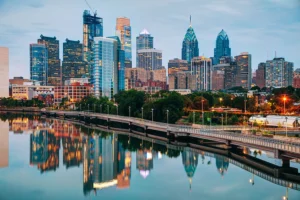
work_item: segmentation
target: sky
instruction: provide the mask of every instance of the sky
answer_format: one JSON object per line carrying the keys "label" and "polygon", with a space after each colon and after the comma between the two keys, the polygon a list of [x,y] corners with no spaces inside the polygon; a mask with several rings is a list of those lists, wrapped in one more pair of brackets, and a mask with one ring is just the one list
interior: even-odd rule
{"label": "sky", "polygon": [[[167,67],[168,60],[175,58],[181,58],[182,41],[189,26],[189,16],[192,15],[192,25],[196,34],[199,44],[200,55],[212,58],[214,50],[216,37],[223,28],[229,36],[232,56],[238,55],[242,52],[249,52],[252,56],[252,71],[257,68],[258,63],[274,58],[276,50],[278,57],[284,57],[287,61],[294,62],[294,68],[300,68],[300,0],[196,0],[87,0],[93,9],[97,11],[98,15],[104,19],[104,36],[111,36],[115,34],[116,17],[123,16],[130,18],[132,30],[132,53],[133,65],[135,67],[136,37],[145,27],[154,37],[154,47],[163,51],[163,65]],[[19,76],[29,79],[29,47],[30,43],[36,43],[41,34],[45,36],[56,36],[60,41],[60,56],[62,60],[62,44],[66,39],[82,41],[82,15],[84,10],[89,8],[84,0],[0,0],[0,46],[10,47],[10,77]]]}

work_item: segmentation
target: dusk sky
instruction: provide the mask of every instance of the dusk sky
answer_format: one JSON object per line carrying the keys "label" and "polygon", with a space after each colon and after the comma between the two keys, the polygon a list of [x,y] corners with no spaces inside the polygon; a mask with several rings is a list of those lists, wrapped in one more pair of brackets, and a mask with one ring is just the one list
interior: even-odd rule
{"label": "dusk sky", "polygon": [[[168,60],[176,57],[181,58],[181,51],[182,41],[189,24],[189,16],[192,15],[192,25],[195,31],[199,44],[200,54],[209,57],[213,56],[213,52],[217,35],[223,28],[227,33],[230,40],[230,46],[232,50],[232,57],[246,51],[252,54],[252,70],[256,69],[259,62],[264,62],[268,59],[273,59],[277,50],[277,57],[285,57],[286,61],[294,62],[294,69],[300,68],[300,0],[253,0],[249,1],[243,0],[215,0],[211,1],[203,0],[153,0],[149,1],[143,0],[88,0],[92,7],[104,21],[104,36],[110,36],[115,35],[116,17],[123,16],[130,18],[132,30],[132,46],[133,66],[135,66],[135,55],[136,37],[144,27],[154,36],[154,48],[163,50],[163,65],[167,67]],[[84,0],[0,0],[0,46],[7,46],[10,50],[10,77],[17,76],[29,77],[29,43],[36,43],[41,34],[45,36],[56,36],[60,41],[60,56],[62,60],[62,45],[66,38],[73,40],[82,40],[82,15],[84,10],[89,8]]]}

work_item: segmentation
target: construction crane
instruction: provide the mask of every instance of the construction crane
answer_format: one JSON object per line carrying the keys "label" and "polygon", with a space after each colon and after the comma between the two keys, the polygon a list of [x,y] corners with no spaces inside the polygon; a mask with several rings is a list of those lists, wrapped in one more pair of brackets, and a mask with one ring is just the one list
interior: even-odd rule
{"label": "construction crane", "polygon": [[85,0],[86,3],[94,15],[97,15],[97,11],[94,11],[90,5],[87,0]]}

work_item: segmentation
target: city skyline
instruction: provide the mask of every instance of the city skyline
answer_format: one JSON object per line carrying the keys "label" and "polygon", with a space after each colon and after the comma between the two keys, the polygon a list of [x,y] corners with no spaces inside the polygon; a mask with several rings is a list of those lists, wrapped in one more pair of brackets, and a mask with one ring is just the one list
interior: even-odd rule
{"label": "city skyline", "polygon": [[[224,29],[230,37],[230,45],[233,56],[245,51],[252,54],[252,71],[256,70],[259,63],[273,59],[277,50],[277,57],[282,57],[294,63],[294,69],[300,67],[300,60],[297,56],[297,50],[300,46],[300,42],[295,37],[300,31],[300,16],[298,11],[300,7],[299,1],[293,0],[288,2],[280,0],[241,2],[225,1],[202,2],[194,0],[190,0],[189,4],[196,4],[190,9],[182,9],[187,1],[179,0],[167,0],[160,4],[152,4],[149,9],[141,2],[132,0],[121,9],[113,7],[118,1],[100,3],[94,0],[88,1],[92,7],[104,21],[104,36],[114,35],[116,17],[125,16],[131,20],[132,38],[137,37],[140,31],[146,28],[155,38],[156,48],[164,51],[163,64],[166,68],[168,60],[181,57],[181,51],[182,39],[189,24],[189,16],[192,15],[194,28],[200,47],[200,55],[212,57],[215,44],[215,39],[220,30]],[[15,0],[7,1],[0,1],[0,9],[3,21],[0,26],[2,27],[0,33],[4,39],[0,41],[1,46],[7,46],[10,50],[10,77],[17,76],[23,76],[29,79],[29,44],[34,43],[41,34],[57,38],[60,43],[60,57],[62,61],[62,44],[66,38],[82,41],[82,13],[85,9],[89,9],[85,2],[80,0],[74,1],[63,21],[61,17],[65,12],[65,8],[71,1],[66,1],[59,4],[55,0],[50,2],[33,0],[23,2]],[[136,40],[132,39],[132,52],[135,52]],[[173,9],[169,15],[165,15],[165,8]],[[197,5],[203,6],[203,12],[197,12]],[[133,66],[135,68],[135,53],[132,54]],[[57,16],[51,15],[52,9],[56,10]],[[276,16],[272,14],[275,10],[279,10]],[[153,15],[153,8],[158,13]],[[20,17],[26,21],[19,22]],[[252,16],[255,9],[256,15]],[[207,13],[214,13],[212,16]]]}

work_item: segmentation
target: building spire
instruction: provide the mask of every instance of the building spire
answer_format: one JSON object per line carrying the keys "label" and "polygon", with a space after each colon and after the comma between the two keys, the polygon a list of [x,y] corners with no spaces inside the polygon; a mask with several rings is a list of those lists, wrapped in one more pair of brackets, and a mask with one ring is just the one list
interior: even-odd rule
{"label": "building spire", "polygon": [[191,24],[192,18],[190,14],[190,27],[192,26],[192,22]]}

